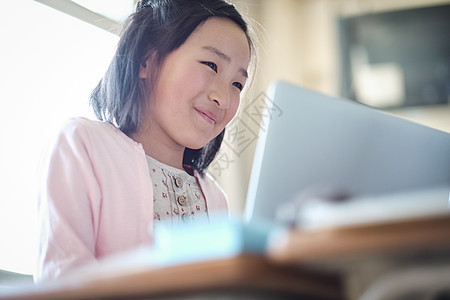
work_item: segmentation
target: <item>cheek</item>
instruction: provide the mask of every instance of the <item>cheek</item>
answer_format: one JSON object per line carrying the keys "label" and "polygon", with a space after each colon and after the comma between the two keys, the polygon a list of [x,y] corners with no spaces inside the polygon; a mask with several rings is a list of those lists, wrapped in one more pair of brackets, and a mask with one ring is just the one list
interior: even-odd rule
{"label": "cheek", "polygon": [[236,97],[238,98],[234,99],[230,102],[230,106],[227,111],[225,115],[226,124],[228,124],[233,118],[236,114],[239,107],[240,101],[240,97]]}
{"label": "cheek", "polygon": [[167,77],[168,77],[164,84],[162,93],[169,95],[176,103],[180,104],[180,99],[184,99],[194,97],[201,89],[205,84],[205,77],[204,73],[199,70],[198,66],[194,65],[185,65],[182,67],[173,67],[172,70]]}
{"label": "cheek", "polygon": [[203,69],[197,65],[194,65],[189,68],[186,68],[180,75],[178,79],[179,86],[183,86],[183,94],[193,93],[197,93],[205,88],[208,84],[208,78]]}

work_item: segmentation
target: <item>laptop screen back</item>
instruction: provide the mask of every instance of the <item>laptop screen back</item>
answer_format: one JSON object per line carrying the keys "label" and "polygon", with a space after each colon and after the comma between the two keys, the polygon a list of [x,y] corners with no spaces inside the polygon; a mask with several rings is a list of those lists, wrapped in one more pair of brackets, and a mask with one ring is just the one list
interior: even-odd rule
{"label": "laptop screen back", "polygon": [[272,221],[278,207],[287,201],[292,201],[299,193],[308,189],[324,187],[334,187],[353,196],[375,195],[439,187],[450,187],[450,134],[395,117],[370,107],[348,100],[334,98],[303,88],[279,81],[269,92],[269,97],[282,113],[280,117],[271,119],[267,130],[260,132],[254,159],[244,215],[245,220],[259,219]]}

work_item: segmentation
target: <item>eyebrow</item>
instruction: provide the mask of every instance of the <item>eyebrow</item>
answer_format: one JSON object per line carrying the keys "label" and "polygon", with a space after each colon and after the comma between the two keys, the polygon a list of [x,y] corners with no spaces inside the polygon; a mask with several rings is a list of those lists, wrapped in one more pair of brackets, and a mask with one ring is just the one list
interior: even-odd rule
{"label": "eyebrow", "polygon": [[[205,49],[215,54],[222,59],[229,63],[232,61],[231,57],[214,47],[210,46],[204,46],[203,49]],[[243,68],[242,68],[238,71],[246,78],[248,78],[248,71]]]}

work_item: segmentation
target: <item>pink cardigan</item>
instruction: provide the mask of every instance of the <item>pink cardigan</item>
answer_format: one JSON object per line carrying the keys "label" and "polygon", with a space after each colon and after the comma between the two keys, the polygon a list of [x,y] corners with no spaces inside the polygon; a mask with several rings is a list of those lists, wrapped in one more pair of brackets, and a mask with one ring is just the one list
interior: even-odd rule
{"label": "pink cardigan", "polygon": [[[38,263],[35,281],[55,278],[76,267],[97,261],[100,258],[152,243],[153,201],[152,186],[144,151],[141,145],[131,139],[114,126],[108,123],[81,118],[74,118],[68,122],[46,154],[41,170],[38,204],[40,233]],[[195,173],[204,194],[210,217],[220,213],[227,213],[228,207],[224,193],[209,176],[201,177]]]}

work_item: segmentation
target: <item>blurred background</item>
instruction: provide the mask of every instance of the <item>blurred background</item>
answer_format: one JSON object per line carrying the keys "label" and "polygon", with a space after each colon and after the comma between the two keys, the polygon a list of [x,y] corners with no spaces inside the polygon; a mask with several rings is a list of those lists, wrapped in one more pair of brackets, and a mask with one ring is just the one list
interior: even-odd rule
{"label": "blurred background", "polygon": [[[255,21],[254,27],[259,39],[258,66],[254,83],[241,106],[240,123],[247,125],[239,127],[237,132],[248,132],[240,143],[247,141],[248,147],[241,151],[227,151],[223,158],[219,171],[211,169],[228,193],[232,212],[239,216],[245,206],[245,199],[256,141],[251,139],[265,123],[268,118],[282,117],[282,111],[263,112],[254,106],[271,100],[262,94],[275,80],[285,80],[332,96],[349,98],[431,127],[450,132],[450,40],[448,36],[450,25],[450,1],[356,0],[249,0],[236,3]],[[251,116],[259,113],[262,123],[256,124]],[[236,140],[235,136],[227,136],[225,140]],[[247,107],[253,104],[253,115]],[[233,133],[232,125],[227,134]]]}
{"label": "blurred background", "polygon": [[[267,105],[271,100],[267,95],[268,88],[277,80],[285,80],[332,96],[348,98],[437,129],[450,132],[450,40],[448,36],[450,9],[450,1],[432,0],[240,0],[234,2],[241,12],[249,17],[257,40],[258,50],[253,83],[244,95],[238,115],[229,125],[222,149],[208,170],[227,193],[232,214],[240,217],[244,209],[247,190],[258,133],[263,130],[270,118],[282,117],[282,110],[268,110]],[[88,105],[88,96],[106,69],[118,39],[116,34],[121,23],[134,10],[135,0],[24,0],[19,3],[15,1],[1,1],[0,6],[0,24],[2,40],[0,51],[0,100],[2,104],[0,131],[2,143],[0,158],[0,236],[2,243],[0,249],[0,269],[23,273],[33,273],[36,230],[36,187],[34,183],[40,155],[48,139],[67,117],[82,115],[93,118]]]}

